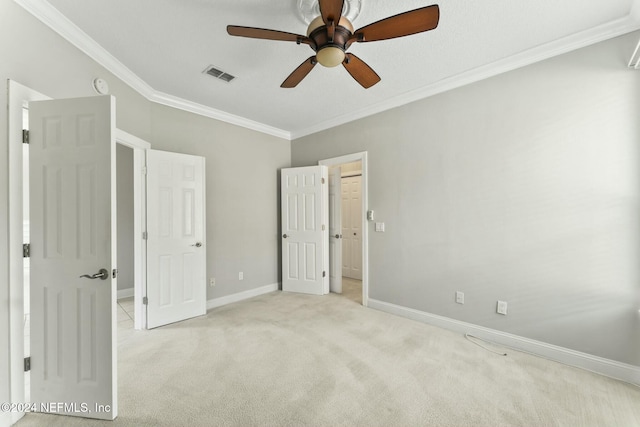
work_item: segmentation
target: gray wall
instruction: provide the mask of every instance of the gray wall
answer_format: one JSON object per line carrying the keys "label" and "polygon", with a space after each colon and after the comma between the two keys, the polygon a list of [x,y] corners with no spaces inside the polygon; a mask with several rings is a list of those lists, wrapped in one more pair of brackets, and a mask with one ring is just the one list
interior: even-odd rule
{"label": "gray wall", "polygon": [[[640,74],[625,67],[639,37],[637,32],[310,136],[292,142],[292,166],[315,165],[318,160],[361,151],[369,152],[369,208],[376,210],[376,221],[386,222],[386,233],[375,233],[370,222],[370,298],[392,303],[635,365],[640,365],[640,229],[640,155],[638,144],[640,135],[638,95]],[[510,303],[507,317],[495,313],[497,299]],[[466,305],[455,304],[454,292],[465,291]]]}
{"label": "gray wall", "polygon": [[[290,166],[291,147],[290,142],[271,136],[159,105],[152,105],[152,148],[204,156],[206,160],[207,269],[208,277],[216,277],[216,286],[208,289],[208,299],[215,298],[279,282],[279,218],[278,187],[279,168]],[[241,270],[244,274],[244,281],[238,281],[238,274]]]}
{"label": "gray wall", "polygon": [[[2,0],[0,4],[0,97],[6,104],[7,94],[6,80],[11,79],[53,98],[69,98],[95,95],[90,82],[96,77],[102,77],[109,83],[110,91],[116,98],[118,128],[150,142],[154,148],[205,156],[207,160],[208,242],[208,276],[217,275],[219,286],[209,289],[208,298],[216,297],[278,282],[277,168],[290,165],[290,142],[173,109],[154,105],[14,3]],[[0,401],[9,401],[9,360],[8,345],[9,324],[8,309],[9,305],[8,244],[6,231],[0,233]],[[0,108],[0,222],[7,231],[8,209],[7,108]],[[245,273],[245,281],[238,283],[236,273],[242,269]],[[9,413],[0,413],[0,425],[4,424]],[[13,295],[11,303],[18,306],[23,302]]]}
{"label": "gray wall", "polygon": [[133,149],[117,143],[116,149],[117,181],[117,246],[118,290],[134,288],[134,214],[133,163]]}
{"label": "gray wall", "polygon": [[[278,168],[290,166],[290,142],[285,140],[150,102],[37,20],[13,2],[0,2],[0,48],[0,57],[11,59],[0,63],[0,80],[12,79],[53,98],[64,98],[96,95],[91,86],[94,77],[103,77],[109,84],[111,94],[116,97],[116,121],[119,128],[151,143],[151,148],[203,156],[207,158],[207,221],[208,241],[207,277],[217,277],[216,288],[208,288],[208,299],[278,282],[278,259],[279,253],[277,196]],[[6,109],[0,109],[1,145],[6,145]],[[0,90],[0,99],[6,99],[6,84]],[[238,282],[238,271],[244,271],[245,281]],[[17,45],[14,41],[19,34],[25,35]],[[0,215],[5,214],[4,203],[0,203]],[[4,172],[1,179],[6,179]]]}

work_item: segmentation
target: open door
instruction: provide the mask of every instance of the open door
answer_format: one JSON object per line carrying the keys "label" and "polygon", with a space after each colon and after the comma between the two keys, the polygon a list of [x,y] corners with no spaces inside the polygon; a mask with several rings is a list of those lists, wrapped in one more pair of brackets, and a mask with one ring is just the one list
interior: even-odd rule
{"label": "open door", "polygon": [[153,150],[149,150],[147,158],[147,228],[148,232],[147,249],[147,328],[153,328],[206,314],[205,180],[205,158],[196,156]]}
{"label": "open door", "polygon": [[361,175],[349,177],[342,179],[342,211],[343,241],[343,261],[342,276],[362,281],[362,218]]}
{"label": "open door", "polygon": [[281,174],[281,196],[282,234],[283,291],[322,295],[329,293],[328,260],[328,168],[324,166],[313,166],[309,167],[282,169]]}
{"label": "open door", "polygon": [[115,152],[115,101],[110,95],[85,98],[31,102],[29,106],[30,146],[30,179],[31,353],[31,399],[38,411],[110,420],[117,416],[117,361],[115,304],[116,300],[116,265]]}
{"label": "open door", "polygon": [[342,213],[341,205],[342,200],[341,177],[341,166],[335,166],[330,169],[329,178],[329,229],[330,281],[330,291],[336,293],[342,293]]}

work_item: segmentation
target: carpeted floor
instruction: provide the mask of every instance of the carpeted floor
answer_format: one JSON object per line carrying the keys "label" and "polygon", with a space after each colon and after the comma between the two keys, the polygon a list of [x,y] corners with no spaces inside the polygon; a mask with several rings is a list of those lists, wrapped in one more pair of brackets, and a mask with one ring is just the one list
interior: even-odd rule
{"label": "carpeted floor", "polygon": [[112,423],[53,415],[27,414],[18,426],[382,426],[640,426],[640,388],[591,373],[511,350],[503,357],[480,348],[456,333],[362,307],[351,299],[333,294],[321,297],[276,292],[213,310],[205,316],[150,331],[133,331],[124,319],[119,330],[119,417]]}

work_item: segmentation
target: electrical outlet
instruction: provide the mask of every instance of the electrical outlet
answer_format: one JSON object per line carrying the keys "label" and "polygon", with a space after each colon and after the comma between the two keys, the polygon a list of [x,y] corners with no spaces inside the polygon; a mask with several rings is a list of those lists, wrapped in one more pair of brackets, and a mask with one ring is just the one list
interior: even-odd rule
{"label": "electrical outlet", "polygon": [[498,314],[507,315],[507,302],[498,300],[497,303],[497,310],[496,310]]}
{"label": "electrical outlet", "polygon": [[210,287],[214,287],[216,283],[216,281],[214,277],[211,277],[209,282],[210,286]]}
{"label": "electrical outlet", "polygon": [[243,272],[239,272],[239,276],[238,274],[239,280],[240,280],[242,281],[244,277]]}
{"label": "electrical outlet", "polygon": [[455,295],[456,301],[456,303],[460,304],[464,304],[464,293],[460,291],[457,291]]}

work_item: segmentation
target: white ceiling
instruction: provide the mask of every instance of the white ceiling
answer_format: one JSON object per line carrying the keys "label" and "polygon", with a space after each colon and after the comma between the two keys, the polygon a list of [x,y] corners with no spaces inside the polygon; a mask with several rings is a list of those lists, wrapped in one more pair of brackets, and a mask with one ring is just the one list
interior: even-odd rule
{"label": "white ceiling", "polygon": [[[292,43],[233,37],[226,34],[227,24],[266,28],[305,34],[306,26],[297,12],[297,0],[47,0],[15,0],[151,99],[287,138],[294,138],[343,123],[455,87],[640,28],[640,0],[438,0],[363,0],[362,12],[352,24],[358,28],[386,17],[438,2],[440,9],[440,24],[436,30],[420,34],[381,42],[354,44],[349,50],[368,63],[383,79],[371,89],[364,90],[341,66],[329,69],[317,66],[296,89],[281,89],[280,84],[300,63],[313,54],[309,46]],[[201,73],[209,64],[238,77],[231,83],[226,83]]]}

